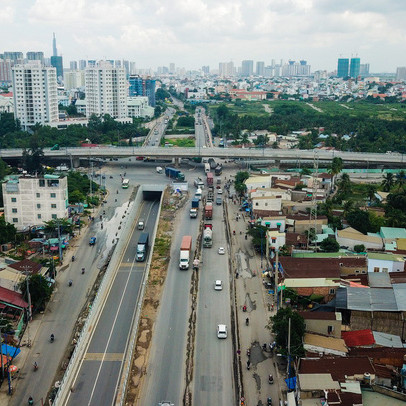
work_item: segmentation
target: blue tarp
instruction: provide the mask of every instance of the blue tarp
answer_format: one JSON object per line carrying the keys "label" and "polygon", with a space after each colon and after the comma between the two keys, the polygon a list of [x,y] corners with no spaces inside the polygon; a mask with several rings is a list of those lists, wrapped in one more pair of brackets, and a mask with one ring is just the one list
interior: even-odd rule
{"label": "blue tarp", "polygon": [[296,377],[290,377],[292,378],[285,379],[286,385],[287,383],[288,390],[292,390],[296,389]]}
{"label": "blue tarp", "polygon": [[21,351],[20,348],[15,347],[7,345],[8,344],[2,344],[2,351],[3,355],[5,355],[13,357],[17,356]]}

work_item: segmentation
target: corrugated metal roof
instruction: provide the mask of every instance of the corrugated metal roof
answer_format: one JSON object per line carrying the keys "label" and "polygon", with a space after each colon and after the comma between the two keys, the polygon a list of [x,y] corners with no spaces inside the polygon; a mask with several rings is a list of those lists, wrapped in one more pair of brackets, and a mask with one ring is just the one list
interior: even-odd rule
{"label": "corrugated metal roof", "polygon": [[333,380],[331,374],[327,373],[322,373],[316,374],[310,373],[312,374],[299,374],[299,382],[301,391],[321,390],[332,389],[338,389],[339,391],[340,387],[339,383]]}
{"label": "corrugated metal roof", "polygon": [[349,310],[370,311],[398,311],[398,308],[393,290],[394,289],[370,288],[370,289],[351,287],[347,287],[347,307]]}
{"label": "corrugated metal roof", "polygon": [[380,233],[383,238],[406,238],[406,229],[404,228],[386,227],[382,227],[381,226]]}
{"label": "corrugated metal roof", "polygon": [[390,279],[389,273],[385,272],[369,272],[368,274],[368,278],[369,286],[372,288],[376,288],[380,287],[391,288],[392,286]]}
{"label": "corrugated metal roof", "polygon": [[393,290],[396,300],[399,312],[400,311],[406,311],[406,284],[404,283],[401,283],[392,285],[393,286]]}
{"label": "corrugated metal roof", "polygon": [[375,344],[380,346],[394,348],[403,348],[403,345],[401,340],[399,336],[394,335],[381,332],[373,331],[373,335],[375,342]]}

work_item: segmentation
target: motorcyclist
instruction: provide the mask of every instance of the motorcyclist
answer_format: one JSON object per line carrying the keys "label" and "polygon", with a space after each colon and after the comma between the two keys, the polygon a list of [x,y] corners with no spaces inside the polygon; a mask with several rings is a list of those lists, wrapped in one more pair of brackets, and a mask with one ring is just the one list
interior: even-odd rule
{"label": "motorcyclist", "polygon": [[38,365],[37,362],[34,362],[33,367],[34,365],[34,370],[37,370],[38,369]]}
{"label": "motorcyclist", "polygon": [[249,323],[249,319],[247,316],[246,320],[246,324],[248,327]]}
{"label": "motorcyclist", "polygon": [[83,275],[85,272],[85,268],[81,268],[83,269],[81,271]]}
{"label": "motorcyclist", "polygon": [[28,399],[28,405],[33,405],[34,403],[34,401],[31,395]]}
{"label": "motorcyclist", "polygon": [[74,254],[72,257],[72,262],[74,262],[75,258]]}
{"label": "motorcyclist", "polygon": [[51,334],[50,337],[50,341],[53,342],[55,337],[54,338],[54,334]]}
{"label": "motorcyclist", "polygon": [[74,281],[70,280],[69,279],[68,286],[72,286],[73,282]]}

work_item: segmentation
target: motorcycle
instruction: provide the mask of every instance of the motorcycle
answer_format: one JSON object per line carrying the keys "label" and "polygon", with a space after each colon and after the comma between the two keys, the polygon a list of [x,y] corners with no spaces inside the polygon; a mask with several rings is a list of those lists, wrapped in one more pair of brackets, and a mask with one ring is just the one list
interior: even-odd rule
{"label": "motorcycle", "polygon": [[50,338],[50,342],[53,343],[54,341],[54,334],[51,334]]}
{"label": "motorcycle", "polygon": [[72,280],[69,280],[68,285],[70,288],[72,286],[73,282]]}
{"label": "motorcycle", "polygon": [[267,399],[267,406],[272,406],[272,400],[269,396]]}
{"label": "motorcycle", "polygon": [[269,384],[273,384],[274,382],[274,380],[272,374],[270,374],[268,378],[268,382]]}
{"label": "motorcycle", "polygon": [[75,256],[72,256],[72,262],[76,261],[75,260]]}
{"label": "motorcycle", "polygon": [[30,396],[28,399],[28,404],[29,406],[34,405],[34,401],[32,397]]}
{"label": "motorcycle", "polygon": [[267,352],[267,344],[266,343],[262,345],[262,350],[265,352]]}
{"label": "motorcycle", "polygon": [[34,362],[33,367],[34,367],[34,371],[37,371],[38,370],[38,366],[37,362]]}
{"label": "motorcycle", "polygon": [[85,272],[85,268],[82,268],[81,273],[84,274]]}
{"label": "motorcycle", "polygon": [[250,357],[250,349],[247,349],[247,357]]}
{"label": "motorcycle", "polygon": [[249,318],[246,318],[246,326],[250,325],[249,324]]}
{"label": "motorcycle", "polygon": [[251,363],[248,359],[247,364],[247,370],[250,370]]}

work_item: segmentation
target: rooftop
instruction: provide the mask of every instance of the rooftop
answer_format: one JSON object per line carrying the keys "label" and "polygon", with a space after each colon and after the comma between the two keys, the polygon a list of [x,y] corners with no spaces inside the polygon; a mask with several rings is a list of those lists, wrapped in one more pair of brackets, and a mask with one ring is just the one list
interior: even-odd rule
{"label": "rooftop", "polygon": [[368,259],[377,260],[381,260],[399,262],[404,262],[404,259],[402,255],[400,255],[389,253],[368,253]]}
{"label": "rooftop", "polygon": [[[337,315],[337,313],[333,312],[320,312],[312,311],[314,312],[308,311],[301,311],[297,313],[304,318],[306,320],[337,320]],[[338,313],[338,315],[342,316],[341,315],[341,313]]]}
{"label": "rooftop", "polygon": [[23,300],[22,294],[2,287],[0,287],[0,301],[9,304],[13,305],[20,308],[24,308],[28,307],[28,303]]}
{"label": "rooftop", "polygon": [[364,330],[348,331],[342,332],[342,337],[348,347],[365,346],[371,346],[375,344],[375,342],[373,334],[371,330],[370,329],[366,329]]}
{"label": "rooftop", "polygon": [[40,264],[35,262],[28,259],[24,259],[24,260],[11,264],[8,266],[19,271],[23,273],[27,272],[31,274],[36,274],[41,271],[42,265]]}
{"label": "rooftop", "polygon": [[345,341],[341,339],[333,337],[328,337],[317,334],[305,333],[303,340],[304,345],[319,347],[336,351],[343,353],[347,353],[348,351]]}
{"label": "rooftop", "polygon": [[387,239],[406,238],[406,230],[405,228],[385,227],[381,227],[380,231],[381,237]]}
{"label": "rooftop", "polygon": [[303,391],[321,390],[330,389],[340,389],[340,386],[338,382],[333,380],[331,374],[327,373],[321,373],[319,374],[315,373],[313,374],[299,374],[298,377],[300,389]]}

